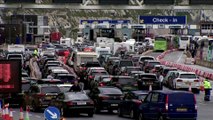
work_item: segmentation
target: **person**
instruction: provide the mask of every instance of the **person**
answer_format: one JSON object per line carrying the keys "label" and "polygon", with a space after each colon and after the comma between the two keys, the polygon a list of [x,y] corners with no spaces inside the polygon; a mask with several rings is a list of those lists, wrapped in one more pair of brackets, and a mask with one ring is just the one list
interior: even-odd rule
{"label": "person", "polygon": [[204,87],[205,93],[204,100],[206,101],[210,101],[211,92],[212,88],[210,81],[209,82],[208,78],[205,78],[204,83]]}
{"label": "person", "polygon": [[73,86],[70,88],[69,92],[80,92],[82,90],[78,83],[78,81],[75,81]]}
{"label": "person", "polygon": [[34,55],[38,56],[38,50],[36,48],[33,53]]}

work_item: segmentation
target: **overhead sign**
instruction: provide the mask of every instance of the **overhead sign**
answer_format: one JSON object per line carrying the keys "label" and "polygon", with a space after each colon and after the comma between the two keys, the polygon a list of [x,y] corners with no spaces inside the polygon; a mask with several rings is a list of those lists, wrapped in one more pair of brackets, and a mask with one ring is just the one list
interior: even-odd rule
{"label": "overhead sign", "polygon": [[[19,60],[0,60],[0,93],[17,93],[21,91],[21,68],[22,70],[21,61]],[[15,69],[15,73],[14,71]]]}
{"label": "overhead sign", "polygon": [[186,24],[187,22],[186,16],[139,16],[139,23],[142,24]]}
{"label": "overhead sign", "polygon": [[46,108],[44,112],[44,116],[46,120],[60,120],[60,112],[58,108],[50,106],[51,107]]}
{"label": "overhead sign", "polygon": [[105,23],[114,24],[127,24],[131,22],[130,20],[82,20],[81,19],[80,24],[101,24]]}

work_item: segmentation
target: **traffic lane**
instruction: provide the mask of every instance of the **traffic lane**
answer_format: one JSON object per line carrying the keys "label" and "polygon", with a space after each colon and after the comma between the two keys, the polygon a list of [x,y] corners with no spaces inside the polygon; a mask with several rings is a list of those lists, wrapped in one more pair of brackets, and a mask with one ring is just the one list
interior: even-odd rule
{"label": "traffic lane", "polygon": [[163,60],[177,63],[181,63],[184,64],[185,57],[185,53],[184,55],[183,51],[177,51],[170,53],[166,55],[163,59]]}
{"label": "traffic lane", "polygon": [[146,56],[151,56],[155,57],[155,58],[161,54],[163,53],[161,52],[151,52],[145,55]]}
{"label": "traffic lane", "polygon": [[[103,113],[97,114],[96,113],[93,117],[89,117],[85,114],[81,114],[78,116],[68,117],[64,118],[67,120],[71,120],[75,119],[76,120],[110,120],[108,119],[113,120],[129,120],[129,118],[122,117],[118,117],[117,113],[116,112],[115,110],[113,114],[109,114],[107,111],[103,111]],[[30,112],[29,115],[30,120],[36,120],[41,119],[39,120],[44,120],[44,117],[43,112]],[[13,109],[13,117],[14,115],[13,119],[16,120],[20,119],[19,118],[19,113],[20,115],[19,109]],[[26,114],[24,111],[24,118]]]}

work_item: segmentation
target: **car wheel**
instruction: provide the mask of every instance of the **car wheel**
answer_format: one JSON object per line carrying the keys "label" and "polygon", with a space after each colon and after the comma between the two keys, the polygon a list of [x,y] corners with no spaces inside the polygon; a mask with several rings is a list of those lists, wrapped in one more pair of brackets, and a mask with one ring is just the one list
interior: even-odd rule
{"label": "car wheel", "polygon": [[159,120],[164,120],[163,116],[161,114],[158,119]]}
{"label": "car wheel", "polygon": [[89,118],[90,117],[93,117],[94,113],[92,112],[88,113]]}
{"label": "car wheel", "polygon": [[124,116],[123,115],[120,108],[119,107],[117,113],[118,111],[118,116],[120,117]]}
{"label": "car wheel", "polygon": [[134,110],[131,110],[130,113],[130,117],[131,119],[135,118],[135,115]]}
{"label": "car wheel", "polygon": [[138,117],[138,120],[143,120],[143,114],[141,112]]}

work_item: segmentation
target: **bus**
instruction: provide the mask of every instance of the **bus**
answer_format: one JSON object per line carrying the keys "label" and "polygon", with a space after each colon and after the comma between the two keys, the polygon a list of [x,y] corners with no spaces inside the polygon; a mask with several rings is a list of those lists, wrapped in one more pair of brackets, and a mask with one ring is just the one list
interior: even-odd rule
{"label": "bus", "polygon": [[163,51],[167,50],[167,39],[164,37],[155,37],[154,46],[154,51]]}
{"label": "bus", "polygon": [[179,41],[178,46],[179,44],[179,50],[185,50],[186,49],[188,44],[189,44],[191,39],[192,39],[192,36],[180,36],[179,39],[178,43]]}

